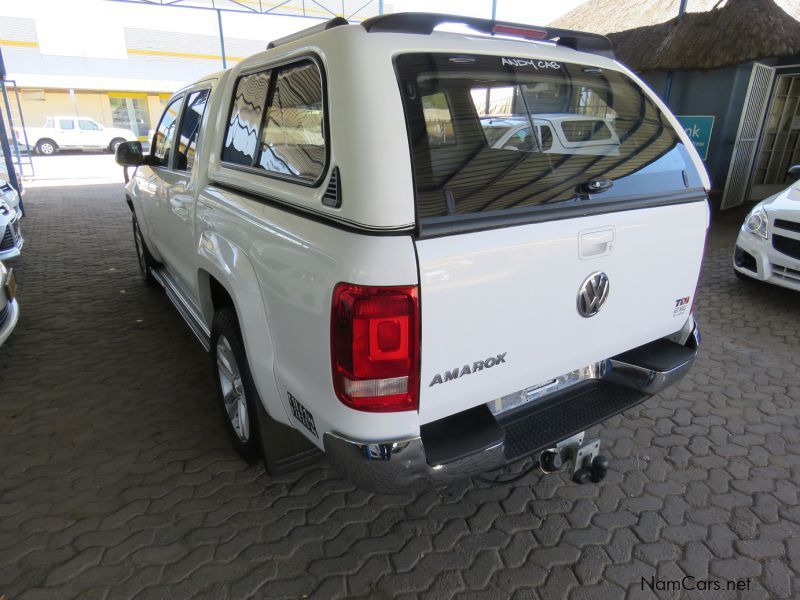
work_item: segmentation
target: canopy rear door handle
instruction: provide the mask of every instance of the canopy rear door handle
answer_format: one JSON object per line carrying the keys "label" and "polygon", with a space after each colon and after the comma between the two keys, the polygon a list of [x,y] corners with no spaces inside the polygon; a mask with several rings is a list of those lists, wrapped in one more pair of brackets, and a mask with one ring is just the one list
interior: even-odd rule
{"label": "canopy rear door handle", "polygon": [[611,252],[615,239],[615,228],[607,228],[607,229],[587,231],[579,233],[579,254],[581,259],[585,259],[594,258],[607,255]]}

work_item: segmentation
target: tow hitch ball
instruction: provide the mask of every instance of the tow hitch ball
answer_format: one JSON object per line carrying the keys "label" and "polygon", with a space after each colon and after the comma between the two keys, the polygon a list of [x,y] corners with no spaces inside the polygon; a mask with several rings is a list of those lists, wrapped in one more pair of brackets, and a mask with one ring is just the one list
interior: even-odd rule
{"label": "tow hitch ball", "polygon": [[590,482],[597,483],[604,479],[608,472],[609,462],[607,457],[599,453],[600,447],[600,441],[598,437],[579,445],[576,449],[573,460],[573,472],[572,479],[575,483],[582,484]]}
{"label": "tow hitch ball", "polygon": [[586,464],[574,472],[572,478],[574,482],[581,484],[589,482],[596,483],[604,479],[608,471],[609,461],[604,455],[597,455],[588,465]]}

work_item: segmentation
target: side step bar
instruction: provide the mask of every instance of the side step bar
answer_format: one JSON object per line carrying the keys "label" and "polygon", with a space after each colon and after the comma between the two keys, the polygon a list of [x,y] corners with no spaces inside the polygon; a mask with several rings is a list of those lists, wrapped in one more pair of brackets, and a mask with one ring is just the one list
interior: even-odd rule
{"label": "side step bar", "polygon": [[156,280],[164,289],[167,296],[191,330],[203,346],[206,351],[210,351],[210,331],[194,306],[184,297],[168,272],[161,268],[152,268],[151,273]]}

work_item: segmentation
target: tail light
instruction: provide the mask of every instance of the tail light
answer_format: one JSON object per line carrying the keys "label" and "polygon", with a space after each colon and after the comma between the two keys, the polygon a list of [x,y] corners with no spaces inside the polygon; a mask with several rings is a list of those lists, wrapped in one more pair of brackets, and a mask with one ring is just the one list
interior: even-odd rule
{"label": "tail light", "polygon": [[419,377],[419,307],[417,286],[394,286],[388,287],[366,286],[338,283],[333,292],[331,323],[331,351],[334,389],[341,402],[354,409],[372,412],[389,412],[418,409]]}

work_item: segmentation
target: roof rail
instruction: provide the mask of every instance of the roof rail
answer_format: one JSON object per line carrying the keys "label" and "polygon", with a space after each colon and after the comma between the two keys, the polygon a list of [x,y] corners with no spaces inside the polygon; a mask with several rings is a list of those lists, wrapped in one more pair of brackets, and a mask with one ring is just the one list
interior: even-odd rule
{"label": "roof rail", "polygon": [[362,26],[369,32],[385,32],[406,33],[430,35],[437,26],[446,23],[463,24],[479,32],[490,35],[514,36],[530,40],[547,40],[579,51],[592,53],[614,58],[613,48],[609,39],[605,36],[597,34],[557,28],[536,26],[453,15],[429,13],[394,13],[372,17],[362,22]]}
{"label": "roof rail", "polygon": [[307,28],[295,33],[272,41],[267,45],[267,49],[271,49],[303,38],[312,35],[316,34],[329,29],[344,25],[348,25],[350,23],[344,18],[338,16],[329,20],[314,26]]}

